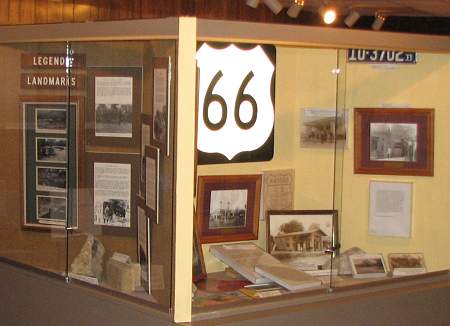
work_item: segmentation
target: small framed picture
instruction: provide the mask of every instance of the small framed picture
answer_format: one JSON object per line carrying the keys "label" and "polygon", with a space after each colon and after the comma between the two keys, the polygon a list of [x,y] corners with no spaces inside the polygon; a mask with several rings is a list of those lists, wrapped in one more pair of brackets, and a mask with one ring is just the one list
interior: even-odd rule
{"label": "small framed picture", "polygon": [[425,263],[424,254],[422,253],[390,253],[388,256],[388,261],[390,269],[394,276],[402,276],[419,274],[426,273],[427,271]]}
{"label": "small framed picture", "polygon": [[151,145],[159,148],[163,154],[169,156],[170,152],[170,133],[171,123],[170,119],[171,115],[170,111],[171,105],[170,91],[171,83],[171,62],[170,57],[162,57],[158,58],[153,58],[153,84],[152,129]]}
{"label": "small framed picture", "polygon": [[201,243],[207,243],[224,242],[257,239],[258,233],[258,225],[260,209],[261,175],[221,175],[219,176],[201,176],[198,178],[197,211],[197,229]]}
{"label": "small framed picture", "polygon": [[66,197],[36,195],[36,205],[37,219],[39,223],[45,224],[66,225],[67,213]]}
{"label": "small framed picture", "polygon": [[36,191],[61,192],[66,192],[67,188],[67,168],[60,167],[40,166],[36,166]]}
{"label": "small framed picture", "polygon": [[331,259],[331,255],[327,251],[337,247],[338,242],[338,214],[336,210],[282,210],[278,211],[268,211],[267,216],[267,252],[284,263],[291,265],[296,268],[303,270],[316,270],[323,269],[323,265]]}
{"label": "small framed picture", "polygon": [[141,284],[145,291],[150,294],[151,292],[151,280],[150,276],[151,256],[150,238],[151,232],[150,233],[151,224],[148,219],[145,204],[143,200],[139,201],[143,198],[138,198],[137,208],[138,216],[138,260],[140,264],[141,268]]}
{"label": "small framed picture", "polygon": [[150,210],[152,219],[157,225],[159,222],[159,164],[160,152],[158,148],[147,146],[145,149],[145,201],[147,206]]}
{"label": "small framed picture", "polygon": [[86,141],[87,145],[100,146],[135,148],[139,146],[139,136],[140,132],[139,123],[141,108],[142,68],[138,67],[90,67],[88,70],[88,98],[87,100],[88,108],[86,116]]}
{"label": "small framed picture", "polygon": [[36,137],[36,162],[53,163],[67,163],[67,139],[65,138]]}
{"label": "small framed picture", "polygon": [[387,275],[387,270],[383,258],[382,254],[355,254],[349,256],[349,260],[351,265],[353,277],[356,278],[364,278],[379,277],[383,277]]}
{"label": "small framed picture", "polygon": [[397,175],[433,176],[434,148],[434,109],[396,109],[356,108],[354,120],[354,165],[355,173]]}
{"label": "small framed picture", "polygon": [[66,127],[67,119],[67,110],[63,109],[41,108],[37,108],[35,111],[35,129],[36,133],[58,133],[65,134],[67,129]]}
{"label": "small framed picture", "polygon": [[145,189],[145,185],[142,184],[145,183],[145,147],[150,146],[151,138],[151,129],[152,119],[150,115],[142,113],[141,116],[141,169],[140,192],[143,197],[144,195]]}

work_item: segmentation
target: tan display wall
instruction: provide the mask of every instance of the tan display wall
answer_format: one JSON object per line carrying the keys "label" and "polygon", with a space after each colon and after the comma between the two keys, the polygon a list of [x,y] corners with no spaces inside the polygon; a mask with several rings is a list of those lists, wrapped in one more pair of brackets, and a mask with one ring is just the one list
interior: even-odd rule
{"label": "tan display wall", "polygon": [[[340,229],[342,249],[358,246],[366,251],[387,254],[391,252],[424,252],[428,270],[450,269],[450,222],[448,218],[449,202],[446,197],[450,190],[450,172],[446,158],[450,157],[449,136],[446,121],[450,121],[450,95],[448,88],[450,81],[450,55],[420,54],[416,65],[388,65],[348,64],[340,69],[346,69],[345,98],[345,107],[349,112],[347,145],[343,151],[344,158],[343,195],[343,210],[340,214]],[[276,87],[275,98],[275,155],[271,162],[198,166],[198,175],[231,174],[253,174],[268,170],[285,169],[295,169],[295,198],[294,209],[331,209],[333,205],[333,183],[334,149],[300,148],[300,108],[336,108],[336,78],[331,72],[337,61],[337,50],[277,47]],[[385,176],[353,174],[353,107],[402,107],[435,109],[435,177]],[[413,182],[412,233],[411,238],[374,237],[368,235],[368,216],[369,180],[405,181]],[[208,245],[202,245],[208,272],[220,270],[225,267],[208,252]],[[260,220],[258,245],[266,249],[266,224]]]}

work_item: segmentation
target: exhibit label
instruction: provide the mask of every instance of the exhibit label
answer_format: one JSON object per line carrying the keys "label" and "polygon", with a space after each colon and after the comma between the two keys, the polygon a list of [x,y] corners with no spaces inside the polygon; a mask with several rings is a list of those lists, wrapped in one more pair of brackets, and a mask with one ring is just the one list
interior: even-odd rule
{"label": "exhibit label", "polygon": [[396,51],[383,50],[371,49],[347,49],[347,62],[352,63],[367,63],[390,64],[415,64],[417,59],[416,52]]}
{"label": "exhibit label", "polygon": [[21,63],[22,69],[37,68],[65,68],[69,67],[74,68],[84,68],[86,60],[84,54],[75,54],[69,57],[65,54],[52,54],[29,53],[21,55]]}
{"label": "exhibit label", "polygon": [[68,87],[75,89],[84,89],[85,85],[85,75],[69,75],[62,73],[21,73],[21,88],[26,89],[53,89],[58,90],[65,89]]}

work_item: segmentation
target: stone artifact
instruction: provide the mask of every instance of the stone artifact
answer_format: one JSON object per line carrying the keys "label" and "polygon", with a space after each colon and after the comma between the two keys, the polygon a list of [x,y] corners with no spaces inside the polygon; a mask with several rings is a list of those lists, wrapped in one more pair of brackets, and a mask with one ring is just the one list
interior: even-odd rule
{"label": "stone artifact", "polygon": [[88,235],[87,239],[82,248],[77,256],[73,261],[71,265],[71,273],[86,276],[93,277],[100,281],[102,279],[103,269],[102,265],[103,261],[103,256],[105,252],[105,249],[101,242],[92,235]]}

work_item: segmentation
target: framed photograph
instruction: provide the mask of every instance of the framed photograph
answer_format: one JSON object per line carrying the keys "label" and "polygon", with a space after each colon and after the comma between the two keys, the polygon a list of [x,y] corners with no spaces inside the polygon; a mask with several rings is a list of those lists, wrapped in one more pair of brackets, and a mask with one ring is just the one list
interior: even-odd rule
{"label": "framed photograph", "polygon": [[194,227],[193,248],[193,253],[192,272],[193,282],[196,282],[206,278],[206,271],[203,254],[202,247],[196,231]]}
{"label": "framed photograph", "polygon": [[38,166],[37,166],[36,167],[36,191],[61,192],[66,192],[67,188],[67,168],[63,167]]}
{"label": "framed photograph", "polygon": [[[139,173],[140,155],[137,153],[133,154],[129,153],[94,153],[88,152],[86,156],[85,179],[86,188],[91,189],[84,197],[83,213],[82,228],[91,228],[93,233],[117,236],[124,236],[136,238],[138,231],[138,220],[137,207],[139,195]],[[145,208],[145,201],[143,204]]]}
{"label": "framed photograph", "polygon": [[41,108],[35,109],[35,129],[37,133],[56,133],[65,134],[67,129],[66,127],[67,119],[67,110],[63,109]]}
{"label": "framed photograph", "polygon": [[137,148],[139,144],[140,125],[139,124],[141,108],[142,74],[142,68],[138,67],[90,67],[88,70],[88,108],[86,118],[86,143],[89,145],[99,146]]}
{"label": "framed photograph", "polygon": [[159,222],[159,161],[160,156],[159,153],[160,149],[149,146],[145,147],[145,201],[147,206],[150,210],[152,219],[157,225]]}
{"label": "framed photograph", "polygon": [[151,138],[151,129],[152,119],[150,115],[142,113],[141,116],[141,169],[140,192],[143,197],[144,196],[145,188],[145,147],[150,146]]}
{"label": "framed photograph", "polygon": [[355,278],[361,278],[382,277],[386,276],[387,272],[383,257],[381,254],[358,254],[354,255],[350,255],[349,259],[351,266],[354,279]]}
{"label": "framed photograph", "polygon": [[66,197],[48,196],[38,195],[36,199],[36,204],[37,218],[40,223],[47,224],[54,224],[65,225],[67,217],[67,210]]}
{"label": "framed photograph", "polygon": [[276,258],[283,262],[301,270],[320,270],[330,260],[331,256],[326,250],[330,250],[337,246],[338,242],[338,214],[336,210],[279,210],[279,211],[267,211],[267,252]]}
{"label": "framed photograph", "polygon": [[67,138],[52,138],[36,137],[36,162],[53,163],[67,163]]}
{"label": "framed photograph", "polygon": [[138,215],[138,260],[140,264],[141,268],[141,284],[145,291],[150,294],[151,292],[151,283],[150,272],[151,260],[150,239],[151,231],[150,233],[151,224],[148,219],[146,211],[145,204],[138,201],[137,209]]}
{"label": "framed photograph", "polygon": [[356,108],[354,119],[354,173],[398,175],[434,176],[434,109],[390,109]]}
{"label": "framed photograph", "polygon": [[[336,109],[310,108],[305,108],[301,110],[300,147],[334,147],[335,141],[346,141],[347,118],[347,114],[343,114],[341,111],[336,118]],[[336,121],[338,127],[336,133]]]}
{"label": "framed photograph", "polygon": [[[79,168],[84,166],[84,111],[84,97],[73,96],[69,104],[65,96],[40,96],[20,96],[22,107],[21,114],[22,128],[23,160],[20,167],[23,180],[21,202],[23,208],[22,223],[23,228],[46,230],[65,227],[66,225],[74,229],[78,228],[79,206],[78,201],[81,190],[84,186],[83,174],[79,172]],[[61,200],[45,198],[46,197],[56,198],[65,197],[68,203],[64,217],[61,216],[62,208]],[[56,218],[43,217],[43,215],[56,215]],[[60,207],[55,211],[54,206]]]}
{"label": "framed photograph", "polygon": [[412,183],[406,182],[396,182],[374,181],[370,181],[369,190],[369,224],[368,231],[369,235],[382,236],[403,237],[407,238],[411,237],[411,230],[412,220],[411,216],[412,210]]}
{"label": "framed photograph", "polygon": [[199,176],[198,180],[197,207],[197,231],[201,243],[207,243],[224,242],[257,239],[260,207],[261,179],[261,175],[222,175],[218,176]]}
{"label": "framed photograph", "polygon": [[161,152],[165,155],[169,156],[170,150],[170,131],[171,125],[170,116],[171,98],[170,100],[171,66],[171,62],[170,57],[162,57],[158,58],[153,58],[152,66],[153,72],[153,84],[152,129],[151,145],[160,148]]}
{"label": "framed photograph", "polygon": [[419,274],[426,273],[427,271],[425,263],[424,254],[422,253],[390,253],[388,256],[388,261],[390,269],[394,276],[402,276]]}

